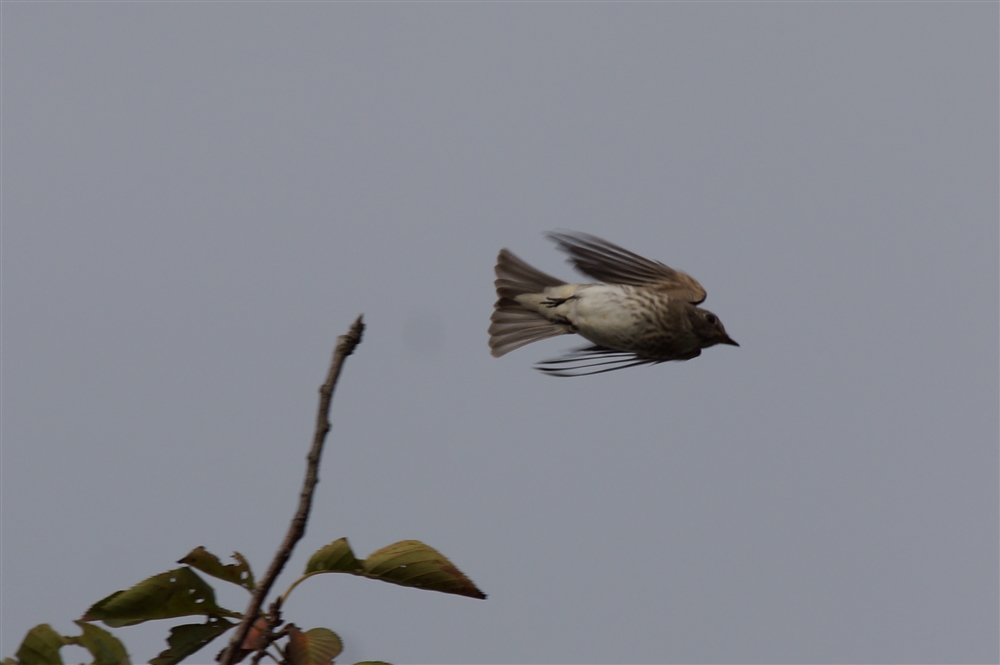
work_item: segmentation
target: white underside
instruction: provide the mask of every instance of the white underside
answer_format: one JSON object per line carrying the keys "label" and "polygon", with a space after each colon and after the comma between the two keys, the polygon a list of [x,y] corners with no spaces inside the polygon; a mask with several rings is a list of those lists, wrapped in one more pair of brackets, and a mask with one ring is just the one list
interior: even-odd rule
{"label": "white underside", "polygon": [[[568,321],[573,325],[579,335],[598,345],[619,349],[633,337],[635,328],[641,322],[635,310],[623,304],[634,291],[634,286],[596,284],[590,285],[566,284],[558,286],[546,288],[543,294],[523,294],[516,299],[527,309],[534,311],[555,322]],[[547,299],[568,299],[554,308],[542,304]]]}

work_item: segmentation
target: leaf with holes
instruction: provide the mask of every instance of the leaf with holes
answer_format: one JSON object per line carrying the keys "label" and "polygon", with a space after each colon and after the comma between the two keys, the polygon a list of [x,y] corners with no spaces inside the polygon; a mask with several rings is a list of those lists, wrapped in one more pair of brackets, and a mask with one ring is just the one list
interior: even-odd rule
{"label": "leaf with holes", "polygon": [[355,556],[346,538],[340,538],[314,553],[307,564],[304,573],[306,574],[326,572],[343,572],[359,574],[363,571],[362,563]]}
{"label": "leaf with holes", "polygon": [[40,624],[29,630],[16,653],[17,661],[20,665],[63,665],[59,649],[70,641],[58,633],[47,624]]}
{"label": "leaf with holes", "polygon": [[86,649],[91,653],[94,659],[93,665],[130,665],[130,660],[122,642],[109,632],[95,625],[80,621],[74,621],[83,631],[81,636],[65,638],[70,642]]}
{"label": "leaf with holes", "polygon": [[343,649],[341,639],[332,631],[325,628],[314,628],[303,632],[293,624],[288,624],[289,640],[286,653],[289,665],[332,665],[334,658],[341,653]]}
{"label": "leaf with holes", "polygon": [[441,553],[419,541],[401,541],[372,553],[363,563],[365,576],[397,584],[482,599],[486,598],[485,594]]}
{"label": "leaf with holes", "polygon": [[204,547],[200,546],[193,550],[183,558],[178,561],[178,563],[186,564],[214,577],[242,586],[249,591],[253,591],[255,585],[253,576],[247,561],[240,553],[234,551],[232,558],[236,560],[237,564],[222,564],[217,556],[209,552]]}
{"label": "leaf with holes", "polygon": [[213,618],[202,624],[188,624],[175,626],[170,629],[170,635],[167,639],[168,648],[149,661],[149,665],[174,665],[181,662],[185,658],[201,649],[217,637],[228,630],[236,624],[220,618]]}
{"label": "leaf with holes", "polygon": [[241,615],[216,605],[214,590],[191,569],[184,567],[151,577],[129,589],[116,592],[94,604],[81,619],[85,621],[101,620],[108,626],[117,627],[137,624],[149,620],[195,615],[239,617]]}

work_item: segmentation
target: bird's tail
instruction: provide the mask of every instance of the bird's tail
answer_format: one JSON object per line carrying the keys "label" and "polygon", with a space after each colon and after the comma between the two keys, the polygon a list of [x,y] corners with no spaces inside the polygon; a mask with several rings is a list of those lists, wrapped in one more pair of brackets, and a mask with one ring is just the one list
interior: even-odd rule
{"label": "bird's tail", "polygon": [[565,283],[530,266],[506,249],[501,249],[495,270],[497,277],[495,284],[498,297],[489,329],[491,354],[495,357],[499,357],[515,349],[530,343],[551,337],[572,332],[568,325],[550,321],[539,313],[525,308],[515,299],[522,294],[540,294],[548,287],[559,286]]}

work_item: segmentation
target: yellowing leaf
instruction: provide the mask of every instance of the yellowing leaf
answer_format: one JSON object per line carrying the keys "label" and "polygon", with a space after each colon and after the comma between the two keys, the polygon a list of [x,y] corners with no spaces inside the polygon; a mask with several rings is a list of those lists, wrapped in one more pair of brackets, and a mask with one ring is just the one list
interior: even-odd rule
{"label": "yellowing leaf", "polygon": [[306,565],[305,574],[324,572],[345,572],[357,574],[363,572],[362,564],[355,556],[346,538],[340,538],[314,553]]}
{"label": "yellowing leaf", "polygon": [[341,653],[343,648],[340,638],[331,630],[324,628],[314,628],[304,632],[300,631],[294,624],[288,624],[289,640],[286,653],[289,665],[332,665],[334,658]]}
{"label": "yellowing leaf", "polygon": [[401,541],[372,553],[363,563],[365,576],[397,584],[482,599],[487,597],[470,580],[441,553],[419,541]]}
{"label": "yellowing leaf", "polygon": [[482,599],[486,597],[475,584],[451,563],[444,555],[419,541],[411,540],[399,542],[374,552],[365,561],[358,561],[345,538],[340,538],[314,553],[306,565],[303,577],[294,584],[292,588],[304,579],[315,574],[330,572],[343,572],[364,576],[397,584]]}
{"label": "yellowing leaf", "polygon": [[236,560],[237,564],[222,564],[217,556],[209,552],[204,547],[199,546],[177,562],[186,564],[215,577],[242,586],[251,592],[254,588],[255,582],[248,563],[240,553],[234,551],[232,558]]}
{"label": "yellowing leaf", "polygon": [[257,618],[248,631],[240,648],[248,653],[268,646],[267,638],[268,620],[266,616],[262,615]]}
{"label": "yellowing leaf", "polygon": [[107,626],[116,627],[136,624],[149,620],[195,615],[224,616],[237,617],[241,615],[215,605],[214,590],[190,568],[184,567],[151,577],[127,590],[116,592],[94,604],[81,619],[85,621],[102,620]]}

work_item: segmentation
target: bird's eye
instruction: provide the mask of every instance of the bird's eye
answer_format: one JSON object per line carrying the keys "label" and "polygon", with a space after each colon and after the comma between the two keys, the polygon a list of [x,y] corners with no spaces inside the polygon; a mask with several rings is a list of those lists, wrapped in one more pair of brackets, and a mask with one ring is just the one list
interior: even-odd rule
{"label": "bird's eye", "polygon": [[717,319],[715,315],[711,314],[706,314],[706,319],[709,323],[714,325],[717,321]]}

